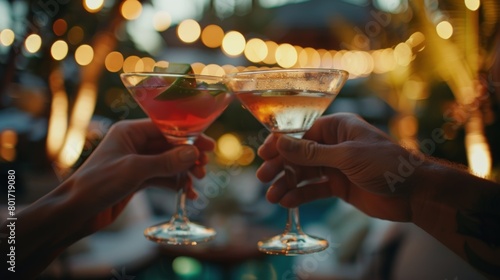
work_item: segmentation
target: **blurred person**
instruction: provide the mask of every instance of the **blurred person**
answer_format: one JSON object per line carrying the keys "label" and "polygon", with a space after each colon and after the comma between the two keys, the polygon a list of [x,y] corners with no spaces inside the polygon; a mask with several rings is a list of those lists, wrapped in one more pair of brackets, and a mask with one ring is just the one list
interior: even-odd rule
{"label": "blurred person", "polygon": [[[174,146],[168,143],[154,124],[149,119],[141,120],[120,121],[115,124],[87,160],[71,176],[50,192],[31,204],[15,215],[18,220],[12,221],[7,220],[0,228],[0,253],[4,259],[0,279],[27,279],[34,278],[70,245],[82,238],[108,226],[119,216],[136,191],[152,184],[176,188],[176,174],[187,170],[198,179],[205,175],[204,167],[208,161],[206,153],[214,149],[214,141],[203,135],[198,138],[194,145]],[[197,194],[189,181],[187,194],[188,198],[195,199]],[[15,243],[9,242],[11,231],[15,234]]]}

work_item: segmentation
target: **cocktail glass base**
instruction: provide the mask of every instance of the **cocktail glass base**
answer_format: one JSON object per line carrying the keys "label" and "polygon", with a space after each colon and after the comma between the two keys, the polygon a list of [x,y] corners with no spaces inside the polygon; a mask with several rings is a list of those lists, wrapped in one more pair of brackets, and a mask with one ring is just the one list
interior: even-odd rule
{"label": "cocktail glass base", "polygon": [[269,254],[276,255],[285,255],[289,256],[313,253],[325,250],[329,246],[328,241],[323,239],[305,234],[296,233],[292,233],[284,233],[273,237],[267,240],[258,242],[259,251]]}
{"label": "cocktail glass base", "polygon": [[157,243],[168,245],[195,245],[209,241],[215,238],[216,234],[215,230],[192,222],[185,222],[181,223],[174,221],[149,227],[143,232],[146,238]]}

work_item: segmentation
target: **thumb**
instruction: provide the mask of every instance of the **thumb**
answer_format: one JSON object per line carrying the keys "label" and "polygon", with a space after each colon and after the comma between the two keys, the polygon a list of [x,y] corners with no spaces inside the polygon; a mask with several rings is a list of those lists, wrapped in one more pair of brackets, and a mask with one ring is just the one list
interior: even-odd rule
{"label": "thumb", "polygon": [[171,176],[187,170],[194,165],[199,156],[199,152],[196,147],[189,145],[183,145],[167,151],[163,153],[155,155],[139,155],[137,159],[136,166],[148,177],[162,177]]}
{"label": "thumb", "polygon": [[331,160],[334,156],[332,153],[332,149],[331,145],[320,144],[314,141],[303,139],[299,139],[295,138],[285,135],[283,135],[278,139],[277,144],[277,148],[280,154],[286,159],[296,164],[308,166],[331,166]]}

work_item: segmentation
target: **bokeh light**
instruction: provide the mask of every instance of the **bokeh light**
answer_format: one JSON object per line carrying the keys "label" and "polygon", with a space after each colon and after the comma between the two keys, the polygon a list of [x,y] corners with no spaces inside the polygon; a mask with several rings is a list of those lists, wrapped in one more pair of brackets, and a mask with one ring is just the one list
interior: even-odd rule
{"label": "bokeh light", "polygon": [[122,54],[119,52],[115,51],[108,54],[105,59],[105,65],[106,69],[110,72],[116,72],[120,71],[122,67],[124,62],[124,58]]}
{"label": "bokeh light", "polygon": [[453,27],[450,22],[446,21],[442,21],[436,25],[436,31],[439,37],[443,38],[444,39],[449,39],[453,34]]}
{"label": "bokeh light", "polygon": [[62,40],[58,40],[54,42],[51,47],[51,53],[52,57],[56,60],[62,60],[67,56],[68,52],[68,46],[66,42]]}
{"label": "bokeh light", "polygon": [[172,20],[170,14],[166,11],[158,11],[154,14],[153,19],[153,26],[156,31],[161,32],[166,30],[171,26]]}
{"label": "bokeh light", "polygon": [[202,270],[202,264],[197,260],[191,257],[179,256],[174,259],[172,263],[172,267],[174,272],[178,275],[182,277],[186,277],[191,279],[195,279],[201,274]]}
{"label": "bokeh light", "polygon": [[124,18],[128,20],[133,20],[139,17],[142,11],[142,5],[139,1],[135,0],[127,0],[122,3],[121,9],[121,13]]}
{"label": "bokeh light", "polygon": [[84,44],[78,47],[75,52],[75,59],[78,64],[82,66],[83,66],[87,65],[91,63],[94,57],[94,52],[93,48],[89,45]]}
{"label": "bokeh light", "polygon": [[284,68],[289,68],[296,64],[298,56],[296,50],[292,45],[286,43],[278,46],[276,50],[276,61],[278,65]]}
{"label": "bokeh light", "polygon": [[276,42],[272,41],[266,41],[267,50],[268,50],[266,58],[262,61],[265,63],[271,65],[276,63],[276,57],[275,55],[277,47],[278,49],[278,45]]}
{"label": "bokeh light", "polygon": [[223,38],[224,38],[224,32],[222,28],[220,26],[211,24],[213,25],[209,25],[204,28],[201,34],[201,39],[204,45],[210,48],[216,48],[221,46]]}
{"label": "bokeh light", "polygon": [[14,42],[15,38],[15,33],[10,29],[5,29],[1,31],[0,36],[0,43],[6,46],[9,46]]}
{"label": "bokeh light", "polygon": [[31,34],[26,38],[25,42],[25,46],[26,50],[30,53],[36,53],[40,49],[42,44],[42,40],[40,36],[37,34]]}
{"label": "bokeh light", "polygon": [[67,22],[63,19],[57,19],[53,24],[53,30],[54,34],[58,36],[62,36],[67,30]]}
{"label": "bokeh light", "polygon": [[104,4],[104,0],[84,0],[83,2],[83,6],[85,10],[91,13],[95,13],[99,11],[103,8]]}
{"label": "bokeh light", "polygon": [[225,72],[224,69],[220,66],[216,64],[208,64],[202,69],[201,74],[203,75],[222,76],[226,73]]}
{"label": "bokeh light", "polygon": [[480,6],[480,0],[465,0],[464,2],[466,7],[470,10],[472,11],[476,11]]}
{"label": "bokeh light", "polygon": [[133,55],[126,58],[123,63],[123,72],[127,73],[128,72],[135,72],[136,70],[137,62],[141,59],[137,56],[135,56]]}
{"label": "bokeh light", "polygon": [[224,160],[231,161],[235,161],[241,157],[242,153],[242,146],[239,139],[233,134],[228,133],[221,136],[217,141],[217,149],[219,156],[221,156]]}
{"label": "bokeh light", "polygon": [[250,61],[256,63],[263,61],[266,58],[268,51],[266,43],[262,40],[258,38],[254,38],[249,40],[246,44],[246,46],[244,52],[246,58]]}
{"label": "bokeh light", "polygon": [[186,43],[192,43],[198,40],[201,34],[201,28],[199,24],[195,20],[191,19],[188,19],[183,21],[178,25],[177,30],[177,34],[180,40]]}
{"label": "bokeh light", "polygon": [[240,32],[236,31],[231,31],[227,33],[226,33],[223,40],[222,45],[222,49],[227,55],[232,56],[237,56],[241,54],[242,54],[245,49],[246,43],[246,41],[244,37]]}
{"label": "bokeh light", "polygon": [[67,37],[68,35],[68,42],[73,45],[77,45],[81,43],[83,41],[84,35],[84,31],[82,27],[78,26],[73,26],[69,31]]}

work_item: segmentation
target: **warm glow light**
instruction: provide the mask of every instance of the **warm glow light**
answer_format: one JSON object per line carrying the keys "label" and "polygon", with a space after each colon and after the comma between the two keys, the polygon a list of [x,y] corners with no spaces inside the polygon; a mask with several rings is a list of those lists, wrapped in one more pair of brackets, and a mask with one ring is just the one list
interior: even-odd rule
{"label": "warm glow light", "polygon": [[239,140],[235,135],[229,133],[221,136],[217,141],[217,150],[220,156],[229,161],[236,161],[242,154],[242,146]]}
{"label": "warm glow light", "polygon": [[444,39],[449,39],[453,34],[453,27],[450,22],[446,21],[441,21],[441,22],[437,24],[436,29],[438,36]]}
{"label": "warm glow light", "polygon": [[472,11],[476,11],[480,6],[480,0],[465,0],[465,5],[468,9]]}
{"label": "warm glow light", "polygon": [[115,51],[108,54],[105,59],[105,65],[106,69],[110,72],[116,72],[120,71],[123,65],[124,61],[123,55],[119,52]]}
{"label": "warm glow light", "polygon": [[216,64],[208,64],[210,65],[206,65],[201,72],[202,75],[223,76],[225,73],[224,69],[220,66]]}
{"label": "warm glow light", "polygon": [[278,49],[278,44],[273,41],[266,41],[267,50],[268,50],[266,58],[262,61],[265,63],[269,65],[275,64],[276,62],[276,57],[275,55],[277,47]]}
{"label": "warm glow light", "polygon": [[487,140],[484,134],[483,127],[483,123],[480,116],[472,116],[466,124],[465,131],[466,129],[465,143],[467,155],[468,163],[472,173],[478,176],[486,178],[490,175],[492,164],[491,152],[490,151]]}
{"label": "warm glow light", "polygon": [[304,66],[309,67],[318,68],[321,64],[321,58],[319,52],[313,48],[307,47],[308,48],[304,48],[302,52],[304,52],[306,57],[307,57],[307,64]]}
{"label": "warm glow light", "polygon": [[161,32],[166,30],[170,27],[172,20],[170,14],[166,11],[159,11],[154,14],[153,19],[153,27],[154,27],[156,31]]}
{"label": "warm glow light", "polygon": [[124,18],[128,20],[133,20],[139,17],[142,11],[142,5],[139,1],[135,0],[127,0],[122,3],[121,9],[121,13]]}
{"label": "warm glow light", "polygon": [[410,79],[404,82],[402,92],[408,99],[413,100],[421,100],[425,99],[429,97],[429,92],[425,87],[425,83],[419,79]]}
{"label": "warm glow light", "polygon": [[0,43],[6,46],[9,46],[14,42],[15,36],[14,32],[10,29],[5,29],[1,31],[0,36]]}
{"label": "warm glow light", "polygon": [[128,72],[135,72],[137,63],[140,59],[138,56],[130,56],[126,58],[123,63],[123,72],[127,73]]}
{"label": "warm glow light", "polygon": [[193,69],[194,74],[201,74],[201,73],[205,67],[205,64],[204,64],[200,62],[196,62],[191,64],[191,68]]}
{"label": "warm glow light", "polygon": [[321,57],[321,67],[326,68],[333,68],[333,57],[332,52],[326,51],[328,52],[323,53],[323,55]]}
{"label": "warm glow light", "polygon": [[1,158],[6,161],[10,162],[14,160],[16,156],[16,152],[15,148],[18,141],[18,137],[16,132],[13,130],[8,129],[3,131],[0,134],[0,158]]}
{"label": "warm glow light", "polygon": [[226,34],[225,34],[224,38],[222,42],[222,49],[227,55],[232,56],[237,56],[241,54],[242,54],[245,49],[246,43],[246,41],[244,37],[240,32],[236,31],[231,31]]}
{"label": "warm glow light", "polygon": [[191,19],[188,19],[183,21],[178,25],[177,30],[177,34],[180,40],[186,43],[192,43],[198,40],[201,34],[201,28],[199,24],[195,20]]}
{"label": "warm glow light", "polygon": [[423,33],[419,32],[416,32],[412,34],[406,42],[411,48],[416,48],[416,51],[422,51],[425,46],[425,37]]}
{"label": "warm glow light", "polygon": [[475,142],[477,143],[472,143],[468,145],[467,150],[467,155],[469,163],[472,173],[476,175],[484,178],[488,177],[491,169],[492,162],[489,154],[489,150],[488,146],[486,142]]}
{"label": "warm glow light", "polygon": [[284,68],[289,68],[295,65],[297,61],[298,56],[296,50],[292,45],[288,44],[285,43],[278,46],[276,50],[276,54],[275,54],[278,65]]}
{"label": "warm glow light", "polygon": [[53,24],[53,31],[55,35],[60,36],[64,34],[67,30],[67,22],[63,19],[57,19]]}
{"label": "warm glow light", "polygon": [[201,39],[204,45],[210,48],[216,48],[221,46],[223,38],[224,38],[224,32],[222,28],[217,25],[209,25],[204,28],[202,33],[201,35]]}
{"label": "warm glow light", "polygon": [[75,26],[71,28],[68,33],[68,41],[73,45],[78,45],[82,41],[84,37],[84,33],[83,29],[79,26]]}
{"label": "warm glow light", "polygon": [[137,61],[135,69],[136,72],[152,72],[156,63],[155,60],[149,57],[144,57]]}
{"label": "warm glow light", "polygon": [[254,38],[249,40],[246,44],[246,46],[244,52],[246,58],[250,61],[255,63],[263,61],[266,58],[268,51],[266,43],[262,40],[257,38]]}
{"label": "warm glow light", "polygon": [[99,11],[103,8],[104,0],[84,0],[83,3],[85,10],[91,13],[95,13]]}
{"label": "warm glow light", "polygon": [[407,66],[410,64],[412,57],[412,52],[410,47],[405,43],[399,43],[394,49],[394,56],[396,63],[402,66]]}
{"label": "warm glow light", "polygon": [[381,50],[377,50],[372,53],[372,56],[374,64],[373,72],[376,73],[385,73],[391,71],[395,69],[397,64],[395,59],[394,50],[390,48],[386,48],[388,49]]}
{"label": "warm glow light", "polygon": [[25,43],[25,47],[28,52],[33,53],[37,52],[40,48],[42,44],[42,42],[41,37],[37,34],[31,34],[26,38]]}
{"label": "warm glow light", "polygon": [[239,165],[246,166],[251,164],[255,158],[255,154],[254,150],[251,147],[244,145],[242,147],[242,153],[240,157],[238,158],[237,162]]}
{"label": "warm glow light", "polygon": [[97,89],[95,85],[86,83],[80,87],[71,117],[71,120],[66,139],[64,144],[58,157],[58,162],[64,167],[71,167],[79,158],[84,147],[87,128],[90,122],[90,120],[93,114],[97,95]]}
{"label": "warm glow light", "polygon": [[225,74],[234,73],[234,72],[238,72],[238,68],[236,66],[228,64],[224,65],[222,67],[224,70]]}
{"label": "warm glow light", "polygon": [[94,57],[94,51],[90,45],[81,45],[76,49],[75,54],[75,59],[78,64],[82,66],[83,66],[87,65],[91,63]]}
{"label": "warm glow light", "polygon": [[51,48],[51,53],[52,57],[56,60],[61,60],[65,58],[67,56],[68,52],[68,46],[66,42],[62,40],[58,40],[54,42]]}
{"label": "warm glow light", "polygon": [[63,76],[61,70],[55,70],[51,72],[49,79],[49,87],[52,93],[52,97],[50,115],[48,121],[48,126],[46,143],[47,152],[50,158],[55,158],[63,145],[67,129],[68,98],[64,89]]}

